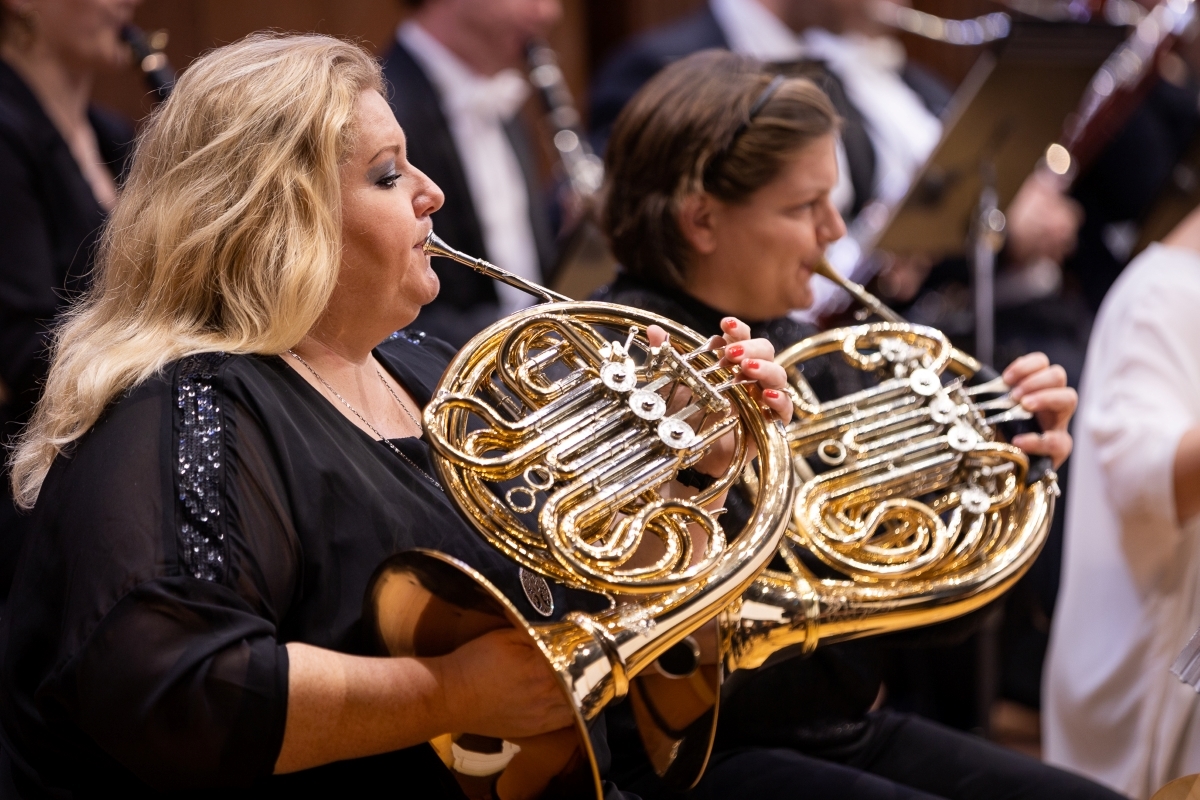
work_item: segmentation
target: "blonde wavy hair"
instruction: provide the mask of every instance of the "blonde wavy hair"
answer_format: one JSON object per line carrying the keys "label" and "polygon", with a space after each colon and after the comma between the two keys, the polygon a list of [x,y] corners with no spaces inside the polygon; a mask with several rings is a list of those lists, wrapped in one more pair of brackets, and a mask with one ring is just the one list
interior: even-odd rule
{"label": "blonde wavy hair", "polygon": [[169,100],[157,109],[138,139],[132,169],[102,236],[92,288],[71,307],[55,333],[45,391],[11,458],[12,487],[18,504],[31,508],[54,458],[92,427],[109,402],[183,356],[203,352],[279,354],[298,342],[320,317],[337,282],[341,245],[339,168],[353,147],[356,101],[363,90],[383,90],[379,64],[359,46],[326,36],[258,34],[205,54],[186,70]]}

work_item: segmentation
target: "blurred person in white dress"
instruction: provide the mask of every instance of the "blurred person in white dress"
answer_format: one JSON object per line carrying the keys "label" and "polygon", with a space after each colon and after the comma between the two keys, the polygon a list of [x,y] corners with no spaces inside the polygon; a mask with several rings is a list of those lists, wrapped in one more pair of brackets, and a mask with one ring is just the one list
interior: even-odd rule
{"label": "blurred person in white dress", "polygon": [[1200,361],[1200,207],[1160,244],[1152,245],[1127,267],[1104,300],[1096,321],[1083,374],[1071,490],[1068,498],[1063,582],[1054,620],[1043,690],[1043,749],[1047,762],[1085,774],[1135,798],[1146,798],[1171,779],[1200,771],[1200,696],[1168,670],[1200,621]]}

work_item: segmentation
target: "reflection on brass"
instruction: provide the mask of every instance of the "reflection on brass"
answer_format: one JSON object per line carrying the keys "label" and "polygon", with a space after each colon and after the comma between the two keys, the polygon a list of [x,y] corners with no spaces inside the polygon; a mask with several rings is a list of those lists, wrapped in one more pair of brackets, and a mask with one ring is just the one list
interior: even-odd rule
{"label": "reflection on brass", "polygon": [[1158,790],[1151,798],[1151,800],[1200,800],[1200,775],[1191,775],[1171,781]]}
{"label": "reflection on brass", "polygon": [[[778,550],[786,529],[793,477],[783,425],[767,419],[737,373],[705,337],[655,314],[612,304],[560,301],[559,295],[450,248],[431,234],[425,251],[448,257],[550,301],[511,315],[478,334],[451,362],[424,413],[424,423],[445,491],[482,535],[518,567],[608,600],[608,610],[592,614],[571,611],[558,621],[528,620],[480,575],[440,554],[407,554],[388,563],[374,583],[368,615],[386,651],[396,655],[446,652],[498,626],[523,630],[547,658],[576,712],[576,729],[509,745],[456,734],[435,744],[469,796],[485,797],[493,782],[502,797],[574,796],[588,786],[600,797],[599,777],[587,734],[588,726],[610,702],[636,691],[647,725],[666,727],[642,733],[660,772],[683,786],[699,779],[715,724],[718,671],[708,666],[676,680],[650,670],[644,683],[637,677],[661,655],[721,613],[745,591]],[[712,506],[747,468],[752,446],[756,455],[759,502],[741,530],[724,530]],[[731,464],[711,486],[692,495],[673,480],[680,470],[699,464],[719,440],[731,443]],[[706,682],[705,701],[691,709],[674,703],[682,682]],[[666,344],[651,346],[646,332],[654,324],[670,334]]]}
{"label": "reflection on brass", "polygon": [[[722,635],[727,670],[754,668],[773,657],[809,653],[819,645],[944,621],[976,609],[1001,595],[1028,569],[1044,543],[1058,490],[1056,476],[1049,470],[1029,476],[1029,459],[1022,451],[999,440],[997,426],[1030,417],[999,377],[979,384],[980,362],[953,347],[940,331],[906,322],[864,290],[824,265],[817,272],[834,280],[886,321],[824,331],[781,352],[776,359],[789,371],[796,414],[787,431],[798,484],[788,536],[780,552],[788,571],[765,571],[724,620]],[[878,377],[877,385],[844,397],[819,400],[801,372],[806,360],[838,353],[849,365]]]}

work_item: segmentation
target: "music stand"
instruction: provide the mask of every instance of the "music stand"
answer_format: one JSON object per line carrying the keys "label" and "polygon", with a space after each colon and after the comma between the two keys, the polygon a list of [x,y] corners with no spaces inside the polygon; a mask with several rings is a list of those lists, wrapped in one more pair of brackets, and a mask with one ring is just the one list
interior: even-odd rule
{"label": "music stand", "polygon": [[878,249],[898,254],[918,252],[943,257],[965,254],[971,259],[976,311],[975,357],[990,364],[994,351],[994,263],[1005,221],[999,209],[1006,207],[1051,143],[1059,138],[1065,118],[1076,109],[1088,82],[1125,35],[1123,29],[1106,26],[1034,22],[1019,20],[997,53],[985,52],[960,87],[945,118],[944,134],[932,155],[867,251]]}

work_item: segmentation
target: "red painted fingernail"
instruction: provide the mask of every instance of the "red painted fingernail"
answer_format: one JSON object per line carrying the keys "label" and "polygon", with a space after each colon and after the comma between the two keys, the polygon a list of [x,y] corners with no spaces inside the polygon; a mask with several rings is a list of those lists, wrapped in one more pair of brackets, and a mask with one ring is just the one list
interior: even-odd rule
{"label": "red painted fingernail", "polygon": [[768,389],[763,392],[764,397],[771,399],[776,399],[780,397],[780,391]]}
{"label": "red painted fingernail", "polygon": [[727,355],[731,357],[737,357],[741,356],[744,352],[744,347],[741,345],[732,345],[734,346],[727,347],[726,350]]}
{"label": "red painted fingernail", "polygon": [[761,364],[756,360],[749,360],[743,363],[744,368],[753,369],[757,369]]}
{"label": "red painted fingernail", "polygon": [[727,317],[722,320],[721,324],[723,328],[731,328],[736,327],[737,323],[736,319],[731,317]]}

